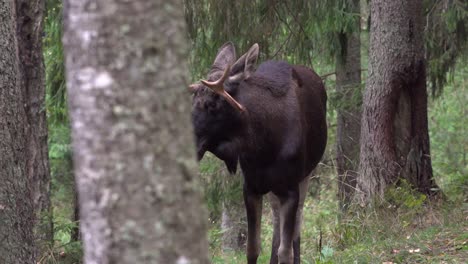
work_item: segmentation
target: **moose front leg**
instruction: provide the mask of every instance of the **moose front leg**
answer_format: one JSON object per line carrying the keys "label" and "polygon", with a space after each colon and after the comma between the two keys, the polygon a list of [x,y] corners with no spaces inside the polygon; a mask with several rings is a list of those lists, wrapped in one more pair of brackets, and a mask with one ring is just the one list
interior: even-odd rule
{"label": "moose front leg", "polygon": [[262,202],[262,196],[251,192],[244,186],[243,195],[246,209],[248,226],[247,247],[247,256],[248,264],[257,264],[257,259],[260,253],[261,243],[260,237],[261,231]]}
{"label": "moose front leg", "polygon": [[280,245],[278,251],[278,259],[280,264],[289,264],[293,263],[293,249],[292,247],[295,234],[296,220],[296,215],[298,207],[299,201],[299,187],[294,190],[289,190],[286,194],[278,196],[280,201],[280,230],[281,234]]}

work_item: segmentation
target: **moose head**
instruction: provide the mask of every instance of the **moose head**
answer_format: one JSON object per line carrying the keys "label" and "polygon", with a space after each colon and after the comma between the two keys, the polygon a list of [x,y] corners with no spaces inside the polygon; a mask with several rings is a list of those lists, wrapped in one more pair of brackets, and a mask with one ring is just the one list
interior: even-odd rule
{"label": "moose head", "polygon": [[236,54],[234,46],[230,41],[220,48],[206,80],[203,80],[199,83],[190,85],[190,89],[193,93],[192,118],[195,130],[197,152],[198,160],[202,159],[206,151],[212,152],[216,156],[225,162],[229,172],[235,173],[237,167],[239,152],[238,137],[241,130],[244,126],[242,120],[242,115],[247,113],[245,107],[233,98],[238,94],[239,88],[239,84],[249,77],[253,73],[258,56],[259,48],[258,44],[253,45],[250,50],[236,61]]}

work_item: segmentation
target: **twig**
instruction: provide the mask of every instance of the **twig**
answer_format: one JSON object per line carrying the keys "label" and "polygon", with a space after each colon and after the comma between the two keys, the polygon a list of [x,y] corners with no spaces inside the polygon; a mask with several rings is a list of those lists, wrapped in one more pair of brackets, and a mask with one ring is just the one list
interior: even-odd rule
{"label": "twig", "polygon": [[[322,80],[323,79],[324,79],[332,75],[334,75],[337,73],[335,72],[330,72],[332,73],[328,73],[320,76]],[[360,69],[361,72],[369,70],[367,69]]]}
{"label": "twig", "polygon": [[332,75],[335,75],[337,73],[335,72],[330,72],[332,73],[328,73],[319,77],[321,77],[321,79],[324,79]]}

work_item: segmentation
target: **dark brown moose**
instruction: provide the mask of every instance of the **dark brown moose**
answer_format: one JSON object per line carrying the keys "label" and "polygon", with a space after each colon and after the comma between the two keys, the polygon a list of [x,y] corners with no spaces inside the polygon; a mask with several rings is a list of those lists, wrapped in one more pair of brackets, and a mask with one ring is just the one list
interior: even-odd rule
{"label": "dark brown moose", "polygon": [[291,65],[282,61],[266,61],[255,69],[260,47],[255,43],[247,53],[236,60],[235,48],[229,41],[220,48],[208,76],[208,80],[189,86],[193,93],[192,118],[195,131],[198,159],[201,159],[207,150],[225,162],[229,172],[235,173],[239,162],[244,176],[243,192],[248,224],[247,257],[249,264],[256,263],[260,252],[260,229],[262,210],[262,195],[269,193],[273,211],[274,235],[270,263],[300,263],[300,230],[303,204],[307,191],[309,176],[323,155],[327,141],[326,112],[326,93],[320,77],[310,69],[303,66]]}

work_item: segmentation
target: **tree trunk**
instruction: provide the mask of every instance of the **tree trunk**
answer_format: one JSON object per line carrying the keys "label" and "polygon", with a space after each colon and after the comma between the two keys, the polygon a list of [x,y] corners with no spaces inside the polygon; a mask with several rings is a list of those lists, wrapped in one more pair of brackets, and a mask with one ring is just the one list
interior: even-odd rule
{"label": "tree trunk", "polygon": [[2,72],[0,76],[0,183],[0,263],[12,264],[17,263],[35,263],[37,254],[34,242],[34,204],[31,198],[31,187],[28,177],[28,160],[24,157],[28,156],[27,141],[27,114],[24,107],[25,100],[22,88],[16,31],[16,15],[14,2],[3,0],[0,4],[0,68]]}
{"label": "tree trunk", "polygon": [[[359,152],[361,117],[361,107],[362,99],[360,87],[361,82],[360,37],[360,18],[358,15],[353,22],[353,32],[343,32],[338,35],[341,47],[340,51],[336,57],[336,90],[340,100],[337,115],[337,124],[336,163],[338,175],[338,197],[341,209],[346,209],[348,206],[354,193],[359,162]],[[346,11],[359,14],[360,10],[359,0],[353,0]]]}
{"label": "tree trunk", "polygon": [[245,247],[246,243],[247,233],[246,226],[245,207],[242,201],[231,201],[227,203],[223,203],[222,219],[221,228],[223,233],[222,240],[222,247],[223,251],[243,251]]}
{"label": "tree trunk", "polygon": [[76,187],[76,184],[73,185],[73,191],[74,193],[73,198],[74,196],[73,203],[74,209],[73,211],[72,220],[75,225],[72,229],[71,232],[71,241],[80,241],[81,237],[79,225],[80,216],[79,207],[78,191]]}
{"label": "tree trunk", "polygon": [[222,239],[222,247],[223,251],[243,251],[246,245],[247,231],[247,225],[245,207],[242,197],[242,176],[240,171],[235,175],[228,175],[225,173],[216,176],[222,177],[223,181],[223,188],[227,194],[223,202],[221,221]]}
{"label": "tree trunk", "polygon": [[423,25],[422,4],[421,0],[396,0],[392,1],[374,0],[371,4],[371,27],[369,75],[364,96],[363,107],[360,164],[360,171],[357,182],[358,198],[361,204],[366,204],[376,197],[382,198],[388,185],[400,179],[405,179],[421,192],[427,194],[431,194],[435,184],[433,179],[429,147],[426,82],[423,37]]}
{"label": "tree trunk", "polygon": [[33,203],[30,197],[30,188],[26,166],[27,162],[24,158],[27,154],[26,145],[26,131],[27,121],[20,81],[16,32],[16,21],[15,6],[11,1],[1,1],[0,6],[0,68],[2,72],[0,76],[0,183],[0,263],[34,263],[36,256],[34,245],[33,221],[34,217]]}
{"label": "tree trunk", "polygon": [[71,118],[75,173],[80,203],[81,230],[84,244],[85,263],[208,263],[205,211],[201,206],[200,188],[194,173],[196,166],[192,131],[190,124],[190,97],[186,90],[187,71],[186,62],[188,55],[182,2],[157,0],[111,1],[79,1],[67,0],[64,6],[64,44],[66,59],[67,85]]}
{"label": "tree trunk", "polygon": [[36,218],[39,222],[36,227],[36,237],[41,255],[48,253],[53,239],[52,220],[52,213],[50,203],[50,175],[48,155],[48,134],[45,104],[45,72],[42,51],[42,46],[43,22],[45,10],[45,0],[16,0],[17,28],[17,42],[18,46],[21,80],[25,103],[25,109],[27,116],[28,124],[26,132],[27,136],[27,156],[25,156],[27,163],[27,170],[28,176],[31,182],[32,192],[32,196],[36,213]]}
{"label": "tree trunk", "polygon": [[2,185],[0,193],[1,229],[0,233],[2,244],[0,251],[0,263],[35,263],[36,259],[47,253],[52,242],[52,224],[50,202],[50,178],[48,161],[47,138],[47,129],[45,109],[45,93],[44,68],[42,54],[42,41],[44,2],[40,0],[30,1],[3,1],[0,6],[1,30],[1,63],[0,67],[4,72],[1,77],[0,134],[0,155],[1,159],[0,174]]}

